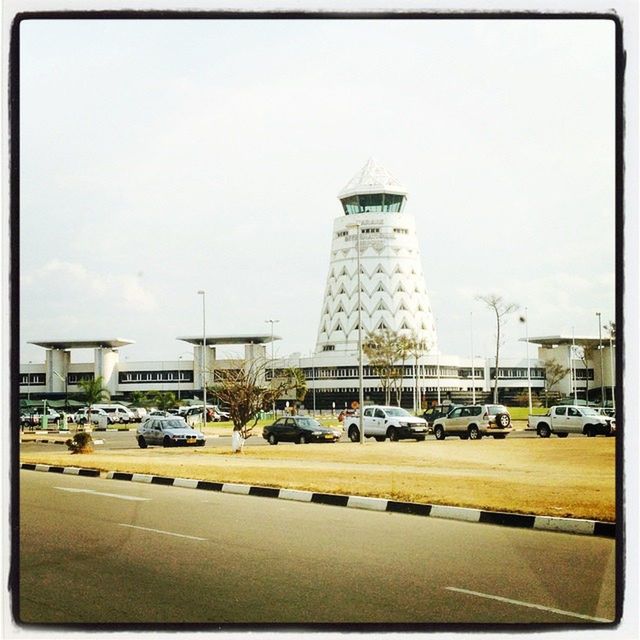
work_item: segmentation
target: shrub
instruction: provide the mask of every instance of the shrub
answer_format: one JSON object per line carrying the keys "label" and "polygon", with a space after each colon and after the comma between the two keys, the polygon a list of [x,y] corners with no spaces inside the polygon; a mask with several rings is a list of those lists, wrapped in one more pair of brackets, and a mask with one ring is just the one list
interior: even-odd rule
{"label": "shrub", "polygon": [[84,432],[79,432],[74,435],[73,439],[68,439],[65,443],[70,451],[75,454],[78,453],[92,453],[94,450],[94,444],[90,433]]}

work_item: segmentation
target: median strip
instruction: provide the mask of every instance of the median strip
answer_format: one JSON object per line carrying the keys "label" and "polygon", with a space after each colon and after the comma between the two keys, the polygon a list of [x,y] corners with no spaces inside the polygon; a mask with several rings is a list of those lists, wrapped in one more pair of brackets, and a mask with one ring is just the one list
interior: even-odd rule
{"label": "median strip", "polygon": [[[514,527],[614,538],[616,534],[616,527],[615,523],[578,519],[531,515],[483,510],[473,508],[406,502],[361,496],[324,493],[231,483],[221,483],[176,477],[160,476],[113,471],[107,471],[106,479],[120,480],[221,492],[242,495],[277,498],[296,501],[404,514]],[[24,470],[31,470],[96,477],[100,476],[100,470],[26,463],[21,463],[20,468]]]}

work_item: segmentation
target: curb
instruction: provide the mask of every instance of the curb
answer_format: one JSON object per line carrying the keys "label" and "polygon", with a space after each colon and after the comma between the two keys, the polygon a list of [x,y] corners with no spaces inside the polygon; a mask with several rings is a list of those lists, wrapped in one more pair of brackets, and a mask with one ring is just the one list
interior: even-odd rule
{"label": "curb", "polygon": [[[281,499],[386,512],[397,513],[521,528],[533,529],[612,538],[616,538],[616,524],[601,521],[489,511],[471,508],[405,502],[371,497],[321,493],[232,483],[222,483],[184,478],[179,478],[114,471],[107,471],[106,479],[120,480],[238,494]],[[100,471],[95,469],[82,469],[71,467],[60,467],[38,464],[21,463],[20,469],[96,477],[100,477]]]}

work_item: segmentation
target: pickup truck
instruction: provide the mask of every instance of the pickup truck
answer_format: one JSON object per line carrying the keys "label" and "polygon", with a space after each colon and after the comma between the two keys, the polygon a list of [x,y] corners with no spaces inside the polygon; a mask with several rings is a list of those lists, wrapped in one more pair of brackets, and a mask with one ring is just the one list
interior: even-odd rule
{"label": "pickup truck", "polygon": [[540,437],[547,438],[553,433],[562,438],[567,437],[569,433],[582,434],[593,437],[599,434],[609,436],[615,435],[615,419],[608,416],[601,415],[594,409],[590,407],[562,405],[560,406],[552,406],[546,414],[542,416],[528,415],[528,429],[535,430]]}
{"label": "pickup truck", "polygon": [[[399,407],[385,406],[374,406],[364,407],[363,420],[364,436],[368,438],[372,437],[377,441],[381,442],[388,438],[392,441],[397,441],[401,439],[415,439],[419,441],[424,441],[428,431],[427,422],[422,418],[413,416],[407,411]],[[344,430],[352,442],[360,441],[359,415],[353,415],[344,417]]]}

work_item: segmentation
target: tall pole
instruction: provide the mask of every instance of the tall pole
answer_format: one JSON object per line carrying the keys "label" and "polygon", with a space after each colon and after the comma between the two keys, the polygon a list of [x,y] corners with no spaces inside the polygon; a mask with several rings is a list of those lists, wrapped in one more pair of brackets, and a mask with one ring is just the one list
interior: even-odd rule
{"label": "tall pole", "polygon": [[206,328],[205,305],[206,294],[204,290],[199,290],[197,294],[202,295],[203,330],[203,338],[201,364],[203,387],[203,423],[205,427],[207,422],[206,395],[206,381],[205,370],[206,362],[205,358],[206,350]]}
{"label": "tall pole", "polygon": [[476,403],[475,375],[474,358],[474,352],[473,329],[473,311],[470,314],[471,330],[471,369],[472,391],[472,405]]}
{"label": "tall pole", "polygon": [[528,330],[528,309],[529,308],[525,307],[525,333],[526,349],[527,371],[528,394],[529,410],[529,414],[532,415],[532,396],[531,385],[530,364],[529,353]]}
{"label": "tall pole", "polygon": [[[274,378],[274,367],[275,363],[274,354],[274,324],[279,322],[279,320],[268,319],[264,322],[271,324],[271,373],[272,377],[271,381],[273,386]],[[276,417],[276,410],[275,397],[272,402],[272,410],[274,420]]]}
{"label": "tall pole", "polygon": [[180,355],[178,359],[179,360],[178,377],[178,403],[180,402],[181,396],[181,389],[180,385],[181,381],[181,375],[182,369],[181,365],[182,355]]}
{"label": "tall pole", "polygon": [[361,228],[360,223],[356,223],[356,230],[357,236],[356,241],[357,261],[358,313],[358,332],[359,388],[359,421],[360,443],[363,445],[365,441],[363,416],[364,408],[363,371],[362,325],[361,283],[361,246],[360,242]]}
{"label": "tall pole", "polygon": [[572,345],[570,362],[571,366],[571,372],[573,385],[574,397],[574,405],[577,405],[577,373],[574,368],[575,342],[575,330],[572,326]]}
{"label": "tall pole", "polygon": [[602,340],[602,333],[601,312],[596,312],[596,316],[598,317],[599,329],[599,344],[600,358],[600,362],[601,392],[601,404],[604,408],[605,404],[604,381],[603,351]]}
{"label": "tall pole", "polygon": [[611,329],[609,329],[610,362],[611,375],[612,385],[612,407],[615,412],[615,394],[616,378],[614,366],[613,341],[611,333]]}

